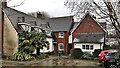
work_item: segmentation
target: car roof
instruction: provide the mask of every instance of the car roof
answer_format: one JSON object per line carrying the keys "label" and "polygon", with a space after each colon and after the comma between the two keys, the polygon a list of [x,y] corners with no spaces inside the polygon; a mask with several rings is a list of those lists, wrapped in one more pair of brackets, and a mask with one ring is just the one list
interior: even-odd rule
{"label": "car roof", "polygon": [[110,53],[117,53],[119,51],[110,51],[112,52],[107,52]]}

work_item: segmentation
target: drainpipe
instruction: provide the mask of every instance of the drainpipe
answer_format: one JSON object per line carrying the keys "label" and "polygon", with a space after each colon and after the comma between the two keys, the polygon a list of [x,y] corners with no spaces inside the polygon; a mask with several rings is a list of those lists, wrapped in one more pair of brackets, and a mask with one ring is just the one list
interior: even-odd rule
{"label": "drainpipe", "polygon": [[2,35],[3,34],[2,27],[3,22],[2,21],[2,1],[0,1],[0,59],[2,56],[2,45],[3,47]]}

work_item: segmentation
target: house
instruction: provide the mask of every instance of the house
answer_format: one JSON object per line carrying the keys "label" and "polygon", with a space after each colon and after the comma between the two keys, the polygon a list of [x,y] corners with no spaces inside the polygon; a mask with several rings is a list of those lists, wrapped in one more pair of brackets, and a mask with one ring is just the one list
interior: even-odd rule
{"label": "house", "polygon": [[84,52],[92,52],[90,53],[94,52],[95,49],[103,49],[103,47],[105,43],[105,32],[106,32],[104,28],[95,20],[89,12],[87,12],[84,17],[83,17],[79,23],[76,23],[74,27],[71,31],[71,35],[68,37],[70,37],[69,40],[69,44],[73,45],[72,46],[72,48],[79,48]]}
{"label": "house", "polygon": [[[45,30],[47,33],[47,40],[49,43],[49,47],[48,49],[47,47],[47,51],[44,52],[54,51],[54,47],[52,41],[55,39],[53,39],[51,30],[49,28],[48,23],[45,22],[38,18],[36,18],[34,17],[19,11],[14,9],[7,6],[7,2],[5,1],[3,1],[2,4],[2,21],[3,25],[2,28],[3,26],[2,32],[3,30],[3,37],[2,41],[3,39],[3,43],[2,50],[3,48],[2,52],[3,50],[3,55],[7,56],[11,56],[14,52],[17,52],[18,42],[18,32],[21,32],[22,30],[29,31],[29,32],[33,30],[34,30],[40,33],[43,31],[41,30]],[[45,26],[46,26],[46,28],[42,27]],[[46,49],[46,48],[45,47],[44,51]]]}
{"label": "house", "polygon": [[72,26],[73,20],[73,15],[68,16],[56,17],[50,18],[47,20],[45,21],[49,22],[49,24],[51,28],[52,31],[56,37],[56,42],[54,42],[55,46],[54,47],[54,52],[57,53],[60,51],[61,51],[66,54],[69,52],[68,39],[69,41],[69,32]]}

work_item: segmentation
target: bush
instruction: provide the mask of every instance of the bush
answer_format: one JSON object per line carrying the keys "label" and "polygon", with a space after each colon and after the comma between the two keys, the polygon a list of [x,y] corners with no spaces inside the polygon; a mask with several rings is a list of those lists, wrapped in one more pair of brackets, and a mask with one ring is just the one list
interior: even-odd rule
{"label": "bush", "polygon": [[34,59],[35,58],[31,56],[28,54],[24,53],[20,53],[16,52],[18,53],[14,53],[11,58],[12,60],[19,61],[25,61]]}
{"label": "bush", "polygon": [[70,53],[72,58],[77,59],[81,58],[83,54],[84,53],[80,50],[82,49],[76,48],[72,49],[71,49]]}
{"label": "bush", "polygon": [[89,53],[91,52],[83,52],[83,54],[82,59],[93,60],[93,58],[92,54]]}
{"label": "bush", "polygon": [[93,53],[93,57],[99,57],[99,55],[102,50],[100,49],[95,49]]}

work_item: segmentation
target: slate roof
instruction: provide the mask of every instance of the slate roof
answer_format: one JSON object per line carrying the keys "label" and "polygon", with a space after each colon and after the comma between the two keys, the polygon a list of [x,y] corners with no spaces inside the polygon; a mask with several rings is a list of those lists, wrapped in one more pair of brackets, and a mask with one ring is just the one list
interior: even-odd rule
{"label": "slate roof", "polygon": [[72,21],[73,16],[67,16],[65,17],[60,17],[50,18],[46,21],[48,22],[50,26],[52,31],[68,31],[70,29]]}
{"label": "slate roof", "polygon": [[84,43],[82,42],[87,43],[100,43],[104,42],[104,34],[91,34],[93,33],[89,34],[88,33],[86,34],[77,34],[77,35],[74,40],[74,42],[75,42]]}
{"label": "slate roof", "polygon": [[[18,29],[18,25],[17,22],[18,24],[17,18],[20,17],[24,17],[25,19],[25,23],[27,23],[31,25],[31,26],[35,26],[38,25],[36,26],[40,26],[40,24],[44,24],[46,23],[42,20],[37,18],[24,13],[9,7],[4,8],[3,10],[11,22],[14,27],[15,27],[16,31],[18,31],[17,27]],[[36,23],[36,25],[33,23],[29,23],[32,21],[35,21]]]}

